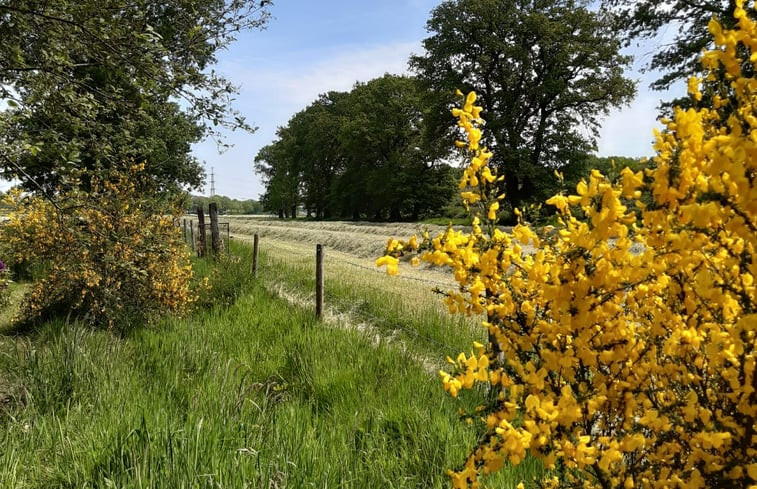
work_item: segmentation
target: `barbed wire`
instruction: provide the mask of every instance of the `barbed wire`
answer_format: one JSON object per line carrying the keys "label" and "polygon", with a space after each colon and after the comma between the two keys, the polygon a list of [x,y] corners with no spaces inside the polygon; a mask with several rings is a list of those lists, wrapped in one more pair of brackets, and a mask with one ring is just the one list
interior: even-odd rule
{"label": "barbed wire", "polygon": [[460,345],[455,346],[421,332],[411,326],[410,324],[403,322],[380,317],[365,311],[356,310],[350,307],[348,299],[330,295],[327,288],[326,294],[331,299],[330,304],[335,304],[338,310],[349,310],[371,325],[375,325],[384,330],[400,331],[413,340],[419,340],[435,346],[446,352],[456,352],[460,350]]}
{"label": "barbed wire", "polygon": [[[414,340],[420,340],[448,352],[458,351],[462,346],[455,346],[423,333],[406,323],[378,316],[365,311],[350,307],[349,299],[330,294],[327,289],[326,294],[331,299],[330,303],[339,311],[351,312],[370,324],[385,330],[399,331]],[[410,281],[436,287],[433,291],[443,294],[442,289],[454,289],[457,284],[401,274],[390,277],[391,279]],[[374,273],[385,275],[385,271],[376,267],[369,267],[350,260],[339,259],[337,263],[357,269]],[[230,237],[246,241],[253,236],[229,234]],[[278,261],[269,256],[268,261]],[[295,285],[294,288],[301,289]]]}
{"label": "barbed wire", "polygon": [[[433,280],[410,276],[401,273],[391,278],[413,281],[445,288],[454,288],[455,284]],[[369,267],[352,262],[344,260],[339,262],[357,268],[380,274],[385,275],[385,271],[376,267]]]}
{"label": "barbed wire", "polygon": [[[381,317],[354,306],[351,298],[334,295],[327,286],[325,291],[328,307],[340,312],[353,314],[361,320],[382,330],[400,331],[412,340],[419,340],[435,346],[445,352],[457,352],[463,347],[459,345],[455,346],[423,333],[414,328],[408,323]],[[268,280],[293,288],[300,293],[304,292],[309,295],[313,292],[303,287],[292,284],[285,280],[283,284],[278,279],[269,277]],[[356,268],[384,274],[383,271],[353,263],[345,262],[339,263],[346,263]],[[266,260],[270,265],[279,261],[269,255]],[[418,279],[416,280],[426,283],[442,283]],[[401,293],[390,289],[384,291],[390,293]],[[361,298],[367,302],[366,297]],[[444,284],[447,288],[450,284]]]}

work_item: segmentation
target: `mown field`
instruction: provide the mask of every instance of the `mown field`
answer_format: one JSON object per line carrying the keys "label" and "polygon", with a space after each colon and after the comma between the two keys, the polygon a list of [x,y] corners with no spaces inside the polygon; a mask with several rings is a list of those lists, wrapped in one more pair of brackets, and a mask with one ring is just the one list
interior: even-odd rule
{"label": "mown field", "polygon": [[[387,234],[408,235],[413,226],[358,226],[376,243],[368,246],[358,232],[339,223],[278,226],[277,222],[239,219],[230,220],[235,261],[222,264],[211,280],[225,294],[214,306],[212,294],[202,300],[205,306],[186,319],[169,319],[121,337],[102,331],[93,331],[63,320],[39,325],[34,331],[18,333],[8,323],[9,313],[0,316],[0,488],[121,488],[446,487],[445,469],[459,467],[479,433],[459,420],[458,409],[476,404],[484,392],[462,400],[447,397],[436,374],[445,357],[467,349],[481,333],[474,320],[448,317],[430,288],[449,279],[435,270],[417,270],[403,278],[390,278],[374,270],[372,246],[380,253]],[[314,241],[327,245],[326,284],[327,313],[322,322],[314,319],[312,297]],[[514,470],[504,470],[488,482],[494,487],[512,487],[540,471],[529,461]],[[250,249],[240,243],[258,231],[262,237],[259,280],[250,281]],[[209,262],[196,262],[199,274],[212,274]]]}

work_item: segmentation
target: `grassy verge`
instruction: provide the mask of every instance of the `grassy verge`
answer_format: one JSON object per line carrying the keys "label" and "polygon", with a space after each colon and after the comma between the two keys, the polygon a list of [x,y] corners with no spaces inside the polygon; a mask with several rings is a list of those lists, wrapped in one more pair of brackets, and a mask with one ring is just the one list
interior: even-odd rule
{"label": "grassy verge", "polygon": [[[366,323],[378,329],[383,337],[389,337],[404,344],[420,355],[438,359],[440,366],[447,355],[456,356],[460,351],[469,350],[474,340],[483,341],[483,329],[464,317],[448,315],[440,306],[442,297],[427,293],[433,286],[422,282],[413,282],[413,286],[423,293],[415,295],[407,292],[407,284],[400,278],[354,268],[348,264],[341,264],[336,261],[327,262],[325,269],[325,303],[327,307],[347,315],[347,320],[353,323]],[[283,285],[300,294],[309,304],[313,304],[315,283],[315,265],[312,257],[282,259],[266,252],[261,260],[266,264],[260,274],[269,287]]]}
{"label": "grassy verge", "polygon": [[[167,320],[150,329],[139,329],[124,338],[62,322],[40,325],[37,332],[23,337],[0,337],[0,488],[117,488],[445,487],[445,470],[461,463],[477,435],[458,420],[457,411],[463,401],[446,397],[437,378],[428,374],[411,355],[388,344],[377,344],[359,331],[329,328],[313,319],[312,310],[294,307],[257,284],[235,288],[229,274],[215,279],[220,287],[226,281],[228,305],[206,309],[185,320]],[[531,463],[501,473],[489,482],[498,487],[513,487],[522,478],[528,479],[537,470]],[[241,273],[247,263],[226,266]]]}
{"label": "grassy verge", "polygon": [[11,283],[8,292],[10,299],[9,305],[4,306],[0,306],[0,334],[10,327],[11,321],[18,311],[18,307],[24,295],[28,291],[29,287],[28,284]]}

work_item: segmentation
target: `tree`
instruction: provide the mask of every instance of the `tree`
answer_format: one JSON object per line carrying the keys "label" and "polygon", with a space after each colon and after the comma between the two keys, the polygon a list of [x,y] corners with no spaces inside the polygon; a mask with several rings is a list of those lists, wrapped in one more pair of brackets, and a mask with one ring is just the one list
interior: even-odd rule
{"label": "tree", "polygon": [[309,215],[319,219],[330,218],[334,213],[334,197],[332,193],[334,182],[338,174],[343,173],[345,166],[345,157],[339,143],[339,134],[348,109],[349,93],[331,91],[320,95],[318,99],[306,108],[293,116],[288,123],[288,134],[291,138],[301,174],[302,201]]}
{"label": "tree", "polygon": [[726,29],[736,25],[732,14],[737,0],[678,0],[663,2],[655,0],[603,0],[602,5],[616,16],[618,29],[626,33],[625,44],[630,45],[634,39],[653,39],[663,32],[675,34],[672,42],[661,43],[647,64],[646,70],[662,71],[662,75],[650,85],[653,89],[662,90],[669,88],[675,81],[683,80],[702,72],[702,67],[699,60],[703,51],[713,46],[712,38],[707,28],[709,22],[714,16]]}
{"label": "tree", "polygon": [[263,212],[262,204],[252,199],[244,200],[233,199],[222,195],[217,195],[213,197],[209,197],[193,195],[187,195],[184,204],[184,209],[192,214],[199,207],[207,209],[210,202],[217,202],[219,214],[259,214]]}
{"label": "tree", "polygon": [[261,27],[267,21],[269,0],[185,0],[178,2],[107,0],[56,1],[14,0],[0,3],[0,97],[9,105],[0,115],[0,177],[21,179],[27,189],[50,191],[65,177],[85,169],[91,172],[125,162],[145,162],[157,190],[200,185],[203,177],[200,166],[190,154],[190,145],[205,136],[214,134],[215,126],[251,129],[242,118],[230,111],[230,97],[235,88],[211,69],[217,51],[228,45],[241,29]]}
{"label": "tree", "polygon": [[350,93],[348,115],[340,130],[340,149],[346,160],[345,170],[336,183],[335,194],[342,214],[356,219],[363,215],[375,220],[400,220],[406,217],[416,221],[420,215],[443,207],[451,198],[452,184],[447,171],[437,163],[439,156],[432,153],[424,143],[426,108],[415,78],[388,74],[365,83],[357,83]]}
{"label": "tree", "polygon": [[301,202],[300,190],[301,174],[297,161],[294,156],[292,140],[288,137],[288,128],[279,128],[277,132],[278,139],[272,143],[260,149],[254,160],[255,171],[261,175],[266,189],[261,198],[261,202],[266,209],[277,213],[279,218],[297,218],[297,209]]}
{"label": "tree", "polygon": [[[432,34],[422,42],[427,53],[411,57],[410,64],[426,87],[443,95],[437,101],[438,113],[446,112],[454,89],[474,91],[479,95],[484,117],[488,120],[486,144],[495,151],[494,165],[506,175],[507,199],[514,208],[527,202],[543,200],[558,187],[553,171],[581,159],[595,149],[599,118],[612,108],[629,102],[634,94],[634,85],[622,75],[630,59],[618,53],[620,45],[609,19],[600,13],[589,11],[585,0],[447,0],[433,10],[426,29]],[[438,121],[449,128],[449,123],[437,116]]]}
{"label": "tree", "polygon": [[440,157],[434,150],[429,150],[425,117],[428,111],[414,78],[386,75],[365,83],[357,83],[349,93],[329,92],[291,118],[286,127],[279,129],[276,141],[261,150],[255,160],[256,171],[262,175],[266,186],[263,202],[282,217],[291,214],[288,209],[303,204],[309,215],[318,218],[340,217],[355,219],[394,220],[409,219],[416,220],[423,215],[440,210],[450,201],[453,185],[450,168],[439,163]]}

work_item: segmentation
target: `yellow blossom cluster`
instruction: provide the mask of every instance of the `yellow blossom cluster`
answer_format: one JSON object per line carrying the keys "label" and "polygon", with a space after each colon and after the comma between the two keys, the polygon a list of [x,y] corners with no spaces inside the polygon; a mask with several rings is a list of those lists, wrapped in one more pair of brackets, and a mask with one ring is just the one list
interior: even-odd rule
{"label": "yellow blossom cluster", "polygon": [[94,325],[112,328],[129,327],[131,321],[142,322],[167,312],[182,313],[194,300],[190,290],[192,271],[187,252],[174,219],[158,198],[144,191],[147,176],[142,165],[133,165],[121,171],[112,171],[106,177],[88,177],[86,193],[80,184],[55,194],[55,203],[41,197],[25,195],[19,191],[10,191],[4,201],[11,209],[9,219],[2,224],[3,241],[0,245],[3,256],[16,265],[30,264],[43,269],[42,275],[27,296],[19,320],[33,321],[51,314],[62,313],[71,314]]}
{"label": "yellow blossom cluster", "polygon": [[[481,123],[473,94],[454,113],[468,136],[469,165],[461,182],[463,196],[475,216],[470,233],[451,230],[415,245],[424,261],[451,269],[460,287],[447,293],[446,301],[452,313],[484,314],[489,343],[449,361],[454,370],[440,372],[445,389],[454,397],[478,385],[489,387],[492,401],[469,414],[483,433],[461,470],[449,472],[454,487],[481,487],[480,477],[508,464],[517,465],[529,456],[539,459],[549,471],[545,480],[523,481],[524,487],[617,488],[689,488],[734,487],[757,488],[757,283],[757,77],[757,26],[737,0],[735,29],[726,31],[715,20],[709,24],[717,48],[703,56],[708,77],[690,82],[689,90],[696,108],[677,110],[664,131],[656,133],[656,157],[642,173],[625,169],[615,185],[596,170],[576,187],[576,195],[557,195],[546,201],[558,210],[559,222],[553,233],[541,234],[521,223],[508,233],[496,228],[496,187],[491,185],[488,150],[480,147]],[[396,259],[408,246],[401,240],[391,240],[386,254]],[[642,189],[652,195],[652,202],[641,200]]]}

